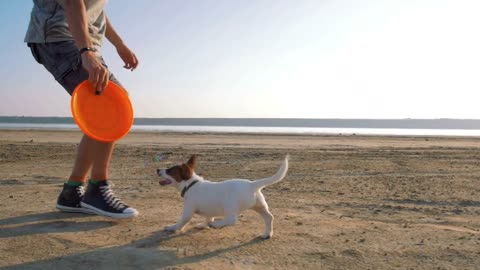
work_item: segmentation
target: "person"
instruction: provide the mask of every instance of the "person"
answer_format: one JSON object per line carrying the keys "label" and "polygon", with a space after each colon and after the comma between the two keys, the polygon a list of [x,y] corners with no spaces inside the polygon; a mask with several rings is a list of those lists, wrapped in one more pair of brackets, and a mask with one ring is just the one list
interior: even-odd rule
{"label": "person", "polygon": [[[104,10],[107,0],[33,0],[33,7],[25,40],[36,61],[44,66],[53,76],[56,81],[65,88],[70,95],[81,82],[88,80],[95,89],[97,94],[101,94],[109,80],[121,85],[109,70],[102,57],[100,51],[104,37],[113,44],[124,63],[126,68],[132,71],[136,69],[139,63],[137,57],[125,44],[113,27]],[[71,174],[57,200],[56,208],[61,211],[97,214],[114,218],[130,218],[137,215],[138,211],[125,203],[112,192],[112,185],[109,180],[108,169],[115,143],[107,143],[93,140],[84,134],[77,149],[77,154]],[[83,188],[90,176],[86,190]]]}

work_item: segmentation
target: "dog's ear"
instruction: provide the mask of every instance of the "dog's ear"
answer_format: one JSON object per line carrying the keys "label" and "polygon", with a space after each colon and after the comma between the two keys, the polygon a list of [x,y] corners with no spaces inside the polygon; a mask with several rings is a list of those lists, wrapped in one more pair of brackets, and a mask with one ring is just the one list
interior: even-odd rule
{"label": "dog's ear", "polygon": [[183,180],[187,180],[191,178],[193,174],[193,169],[187,165],[186,164],[182,164],[180,168],[181,168],[180,176],[182,179]]}
{"label": "dog's ear", "polygon": [[188,161],[187,161],[186,165],[192,169],[192,170],[195,169],[196,163],[196,157],[197,157],[196,155],[192,155]]}

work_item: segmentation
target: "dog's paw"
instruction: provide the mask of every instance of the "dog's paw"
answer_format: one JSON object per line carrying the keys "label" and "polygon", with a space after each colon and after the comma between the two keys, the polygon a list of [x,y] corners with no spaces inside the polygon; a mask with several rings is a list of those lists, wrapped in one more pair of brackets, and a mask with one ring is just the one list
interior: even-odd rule
{"label": "dog's paw", "polygon": [[172,224],[172,225],[167,226],[163,229],[166,231],[171,232],[175,232],[177,230],[177,226],[176,224]]}
{"label": "dog's paw", "polygon": [[270,234],[265,233],[260,235],[259,234],[259,238],[263,239],[264,240],[271,239],[273,237],[273,233],[268,233]]}
{"label": "dog's paw", "polygon": [[195,228],[198,229],[207,229],[209,228],[209,224],[202,222],[203,223],[199,223],[195,225]]}
{"label": "dog's paw", "polygon": [[219,226],[218,222],[212,221],[214,222],[209,222],[208,225],[209,228],[212,228],[217,229],[221,227],[222,226]]}

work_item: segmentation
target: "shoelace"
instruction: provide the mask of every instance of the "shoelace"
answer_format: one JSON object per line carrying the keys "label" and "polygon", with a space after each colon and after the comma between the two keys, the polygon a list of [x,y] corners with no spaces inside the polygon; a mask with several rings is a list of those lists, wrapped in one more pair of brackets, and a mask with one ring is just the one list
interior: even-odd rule
{"label": "shoelace", "polygon": [[100,189],[103,197],[107,204],[111,207],[117,210],[127,207],[119,198],[114,195],[112,190],[111,189],[110,185],[105,185],[107,186],[101,186]]}
{"label": "shoelace", "polygon": [[77,193],[80,198],[83,198],[85,193],[85,189],[84,186],[79,186],[75,189]]}

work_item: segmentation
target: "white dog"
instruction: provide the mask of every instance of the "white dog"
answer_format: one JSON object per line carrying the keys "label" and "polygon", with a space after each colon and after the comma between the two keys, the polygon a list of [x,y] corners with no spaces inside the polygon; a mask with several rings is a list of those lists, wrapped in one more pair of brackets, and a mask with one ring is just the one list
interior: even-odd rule
{"label": "white dog", "polygon": [[[205,180],[194,172],[196,161],[196,157],[194,154],[185,164],[174,166],[168,169],[158,169],[156,173],[164,179],[159,181],[161,186],[174,185],[184,199],[183,212],[177,223],[166,227],[165,230],[170,231],[182,230],[195,213],[205,217],[205,222],[197,225],[196,228],[203,228],[207,227],[220,228],[226,226],[235,224],[237,220],[239,213],[247,209],[253,209],[263,217],[266,227],[265,233],[260,236],[265,239],[273,237],[273,217],[269,210],[268,206],[261,191],[262,187],[278,182],[284,178],[288,169],[288,162],[289,156],[287,155],[276,174],[271,177],[254,181],[239,179],[234,179],[221,182],[212,182]],[[225,218],[216,220],[213,218],[222,216]]]}

